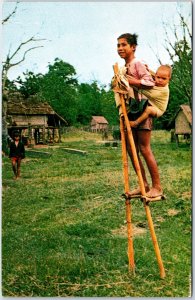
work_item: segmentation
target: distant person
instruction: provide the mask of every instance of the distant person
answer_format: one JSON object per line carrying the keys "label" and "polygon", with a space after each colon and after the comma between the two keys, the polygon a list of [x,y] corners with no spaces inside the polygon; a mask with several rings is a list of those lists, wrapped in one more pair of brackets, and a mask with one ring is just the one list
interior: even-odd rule
{"label": "distant person", "polygon": [[13,141],[11,142],[9,147],[10,149],[9,153],[9,157],[11,158],[12,167],[14,174],[14,179],[16,180],[20,178],[21,159],[25,158],[25,149],[24,145],[20,140],[20,135],[18,131],[14,131],[13,137]]}
{"label": "distant person", "polygon": [[161,65],[157,70],[155,76],[155,86],[151,88],[147,89],[141,89],[143,88],[137,89],[148,98],[148,104],[143,112],[140,117],[139,117],[135,120],[130,122],[131,127],[136,127],[150,116],[151,117],[159,117],[163,115],[166,110],[168,104],[169,96],[169,89],[168,85],[171,78],[171,67],[168,65]]}

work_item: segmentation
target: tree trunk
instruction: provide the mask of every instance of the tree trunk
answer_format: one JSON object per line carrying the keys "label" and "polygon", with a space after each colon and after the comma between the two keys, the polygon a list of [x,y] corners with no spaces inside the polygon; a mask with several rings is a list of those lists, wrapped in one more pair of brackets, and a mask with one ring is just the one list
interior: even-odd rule
{"label": "tree trunk", "polygon": [[7,119],[7,94],[6,96],[3,92],[2,101],[2,151],[6,154],[8,154],[8,136]]}

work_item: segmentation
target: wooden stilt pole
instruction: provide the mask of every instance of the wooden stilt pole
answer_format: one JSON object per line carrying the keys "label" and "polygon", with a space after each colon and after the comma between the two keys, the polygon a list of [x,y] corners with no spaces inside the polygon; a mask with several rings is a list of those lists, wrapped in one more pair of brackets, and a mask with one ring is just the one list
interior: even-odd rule
{"label": "wooden stilt pole", "polygon": [[[126,110],[125,102],[124,98],[122,94],[119,94],[120,96],[121,103],[123,116],[125,125],[127,130],[127,136],[131,147],[132,155],[134,162],[136,173],[137,174],[140,187],[141,194],[143,199],[144,206],[149,227],[153,244],[157,260],[159,267],[160,273],[160,277],[163,278],[165,277],[165,272],[161,256],[160,251],[157,240],[151,215],[149,205],[144,198],[146,195],[145,188],[141,171],[135,145],[132,132]],[[118,75],[118,64],[113,65],[114,73]],[[124,131],[124,126],[123,128],[123,133]],[[127,180],[126,178],[125,181]]]}
{"label": "wooden stilt pole", "polygon": [[[131,218],[131,204],[129,199],[126,199],[126,218],[127,224],[128,244],[128,253],[129,267],[129,271],[131,271],[134,275],[135,273],[134,252],[133,245],[133,234]],[[125,194],[128,195],[130,190],[129,185],[128,166],[128,159],[126,143],[125,135],[124,130],[124,122],[123,117],[120,117],[120,130],[121,134],[122,152],[123,168],[124,182],[125,190]]]}
{"label": "wooden stilt pole", "polygon": [[165,278],[165,271],[162,260],[160,250],[157,239],[155,232],[153,223],[149,206],[150,205],[146,203],[146,200],[143,200],[145,210],[148,222],[148,224],[150,231],[153,244],[157,260],[159,268],[160,274],[160,276],[162,279]]}
{"label": "wooden stilt pole", "polygon": [[137,151],[135,145],[132,132],[129,121],[126,110],[125,103],[124,98],[123,100],[123,95],[120,95],[122,107],[122,109],[124,117],[125,123],[127,130],[127,136],[131,147],[132,155],[134,162],[136,173],[138,177],[141,193],[142,196],[145,196],[145,188],[141,171],[137,155]]}

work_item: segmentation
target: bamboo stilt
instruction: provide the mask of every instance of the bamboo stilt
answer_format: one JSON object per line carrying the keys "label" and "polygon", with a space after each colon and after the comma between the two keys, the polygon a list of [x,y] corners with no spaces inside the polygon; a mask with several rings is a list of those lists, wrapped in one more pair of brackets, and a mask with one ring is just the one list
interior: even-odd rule
{"label": "bamboo stilt", "polygon": [[[156,236],[152,219],[150,211],[149,205],[144,198],[145,194],[146,196],[145,188],[141,171],[135,145],[132,132],[126,110],[125,101],[123,95],[124,94],[120,94],[120,97],[123,115],[124,121],[123,126],[121,125],[120,126],[121,130],[121,140],[125,139],[124,133],[124,122],[127,129],[127,135],[131,148],[133,158],[136,172],[138,179],[143,200],[145,210],[147,219],[154,248],[159,268],[160,272],[160,277],[163,278],[165,277],[165,272],[162,260],[158,243]],[[118,64],[113,65],[114,73],[118,75]],[[125,182],[125,188],[129,188],[126,183],[127,181],[127,175],[124,170],[124,172]],[[122,150],[125,154],[125,152],[123,149],[124,145],[126,145],[126,143],[122,142]],[[120,124],[121,124],[122,124],[122,116],[120,119]],[[124,169],[127,167],[124,164]],[[128,235],[128,238],[132,238],[130,237]],[[129,250],[128,254],[129,252],[130,254],[130,248]],[[129,211],[128,214],[129,216]],[[132,241],[131,244],[132,246]]]}
{"label": "bamboo stilt", "polygon": [[[131,218],[131,204],[129,199],[126,199],[126,218],[127,224],[128,244],[128,253],[129,267],[129,271],[131,271],[134,275],[135,273],[135,265],[134,258],[133,239],[133,234]],[[125,194],[129,194],[130,189],[129,186],[128,166],[128,158],[126,145],[126,141],[124,131],[124,122],[122,116],[120,119],[120,130],[121,134],[122,152],[123,168],[124,182],[125,190]]]}
{"label": "bamboo stilt", "polygon": [[124,130],[124,126],[123,119],[121,116],[120,121],[120,127],[121,137],[122,153],[123,165],[123,169],[124,181],[125,193],[129,193],[130,190],[129,185],[128,167],[128,158],[126,144],[126,140]]}
{"label": "bamboo stilt", "polygon": [[160,274],[160,276],[162,279],[165,278],[165,271],[162,260],[160,252],[160,250],[157,239],[155,232],[153,223],[150,211],[149,205],[147,204],[146,203],[144,199],[144,206],[146,213],[147,218],[152,240],[155,251],[156,256],[159,268]]}
{"label": "bamboo stilt", "polygon": [[137,155],[137,153],[134,141],[132,132],[129,121],[126,110],[125,103],[125,102],[122,95],[120,95],[122,107],[123,115],[124,115],[125,123],[127,129],[127,133],[129,141],[131,147],[132,155],[134,162],[136,173],[138,177],[141,193],[142,196],[145,196],[145,188],[141,171]]}

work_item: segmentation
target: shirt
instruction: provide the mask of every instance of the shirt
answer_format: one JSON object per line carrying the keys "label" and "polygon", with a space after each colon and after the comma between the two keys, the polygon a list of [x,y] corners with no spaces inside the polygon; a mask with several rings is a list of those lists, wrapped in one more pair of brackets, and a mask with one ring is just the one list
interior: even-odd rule
{"label": "shirt", "polygon": [[25,150],[24,145],[20,140],[17,146],[16,145],[14,141],[12,143],[11,141],[10,147],[10,151],[9,155],[10,159],[12,157],[18,157],[25,158]]}
{"label": "shirt", "polygon": [[[127,69],[127,74],[137,79],[141,80],[141,85],[143,85],[145,87],[152,87],[156,84],[155,83],[150,73],[147,69],[146,64],[135,58],[131,61],[131,62],[126,65]],[[142,95],[135,92],[135,98],[139,99],[140,100],[143,98]]]}

